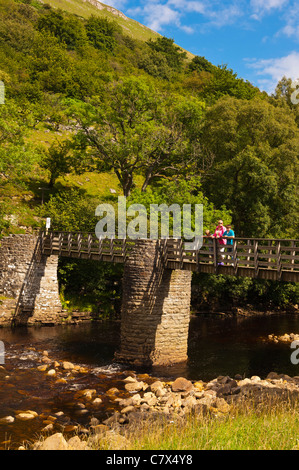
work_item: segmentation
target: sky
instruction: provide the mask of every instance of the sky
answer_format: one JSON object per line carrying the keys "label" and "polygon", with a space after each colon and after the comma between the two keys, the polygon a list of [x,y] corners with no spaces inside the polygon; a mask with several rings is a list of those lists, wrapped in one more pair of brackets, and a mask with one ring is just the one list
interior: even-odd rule
{"label": "sky", "polygon": [[270,94],[274,92],[278,82],[284,75],[294,80],[299,78],[299,0],[164,0],[104,0],[104,4],[112,6],[121,11],[127,16],[145,25],[164,36],[173,39],[176,44],[195,55],[203,56],[215,65],[225,64],[236,72],[239,78],[250,81],[254,85]]}

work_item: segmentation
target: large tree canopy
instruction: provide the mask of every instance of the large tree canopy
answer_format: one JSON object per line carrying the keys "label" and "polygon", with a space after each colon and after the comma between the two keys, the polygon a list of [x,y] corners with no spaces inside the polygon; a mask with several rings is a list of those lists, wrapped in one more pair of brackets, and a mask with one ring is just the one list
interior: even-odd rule
{"label": "large tree canopy", "polygon": [[181,172],[188,167],[195,158],[194,149],[197,139],[197,129],[203,114],[204,104],[200,101],[192,98],[186,99],[177,96],[165,97],[142,78],[130,77],[118,82],[108,85],[102,99],[96,99],[90,104],[75,109],[72,116],[76,118],[77,133],[75,139],[75,146],[79,151],[79,163],[84,169],[88,168],[100,171],[113,170],[118,178],[125,196],[129,195],[134,185],[134,179],[137,174],[144,175],[143,191],[153,178]]}
{"label": "large tree canopy", "polygon": [[203,175],[203,186],[206,196],[219,207],[222,203],[232,210],[234,224],[238,235],[255,236],[295,236],[298,232],[296,217],[298,205],[298,176],[299,130],[296,125],[294,117],[282,107],[276,107],[263,100],[257,99],[246,101],[229,97],[219,100],[207,113],[202,138],[203,148],[201,159],[209,157],[210,167]]}

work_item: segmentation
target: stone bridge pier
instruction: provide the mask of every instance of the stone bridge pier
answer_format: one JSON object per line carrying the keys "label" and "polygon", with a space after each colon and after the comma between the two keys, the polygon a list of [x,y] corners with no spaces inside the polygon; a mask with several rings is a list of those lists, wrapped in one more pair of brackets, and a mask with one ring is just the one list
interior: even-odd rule
{"label": "stone bridge pier", "polygon": [[46,256],[42,254],[41,238],[36,235],[11,235],[0,240],[0,293],[2,305],[0,307],[0,323],[8,323],[18,325],[51,324],[59,323],[63,314],[59,294],[57,275],[58,256]]}
{"label": "stone bridge pier", "polygon": [[123,293],[121,319],[121,336],[120,349],[115,356],[115,360],[136,365],[168,365],[185,362],[187,358],[188,338],[190,316],[191,284],[192,272],[188,271],[166,269],[163,262],[164,250],[163,240],[138,240],[127,258],[124,268],[123,283]]}

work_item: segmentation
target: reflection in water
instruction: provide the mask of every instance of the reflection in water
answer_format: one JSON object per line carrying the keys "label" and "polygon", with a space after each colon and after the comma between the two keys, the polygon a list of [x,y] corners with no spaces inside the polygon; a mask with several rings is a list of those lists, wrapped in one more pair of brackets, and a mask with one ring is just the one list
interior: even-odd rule
{"label": "reflection in water", "polygon": [[[73,423],[86,425],[92,416],[102,420],[113,411],[113,404],[106,392],[114,386],[124,391],[123,379],[129,371],[113,361],[114,354],[119,345],[119,322],[108,322],[55,327],[0,329],[0,339],[5,345],[5,370],[0,370],[0,419],[5,416],[14,416],[18,410],[34,410],[41,416],[63,411],[62,424]],[[210,380],[220,375],[227,375],[234,377],[236,373],[246,377],[257,375],[263,378],[271,371],[287,374],[291,376],[299,375],[299,367],[290,362],[291,350],[289,344],[275,344],[266,340],[269,334],[299,333],[299,317],[294,315],[273,315],[246,318],[211,316],[193,317],[190,322],[188,362],[171,367],[157,367],[150,370],[135,370],[139,373],[147,372],[154,377],[173,379],[181,375],[192,380]],[[47,350],[54,360],[64,360],[87,367],[88,373],[70,377],[65,384],[57,384],[55,380],[46,376],[37,370],[37,361],[43,350]],[[6,425],[0,424],[0,448],[16,448],[25,440],[34,438],[45,425],[42,419],[36,419],[29,422],[16,421]],[[89,409],[88,413],[80,415],[76,406],[79,391],[88,388],[95,389],[104,402],[98,409]]]}

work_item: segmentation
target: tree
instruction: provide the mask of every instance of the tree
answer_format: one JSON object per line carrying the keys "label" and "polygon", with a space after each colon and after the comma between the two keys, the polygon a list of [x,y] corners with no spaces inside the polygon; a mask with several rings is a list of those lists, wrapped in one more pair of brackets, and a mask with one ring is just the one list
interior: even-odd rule
{"label": "tree", "polygon": [[[187,129],[191,127],[192,119],[181,111],[181,116],[175,109],[179,105],[171,103],[171,99],[166,99],[142,78],[130,77],[108,86],[102,100],[86,106],[81,105],[75,109],[73,114],[80,129],[77,133],[74,141],[78,156],[78,165],[101,171],[113,170],[117,176],[125,196],[129,195],[135,183],[134,179],[137,174],[144,174],[143,190],[155,176],[180,171],[188,159],[189,142]],[[193,120],[200,116],[204,105],[200,102],[196,102],[198,107],[193,112]]]}
{"label": "tree", "polygon": [[89,41],[91,42],[96,49],[101,49],[109,51],[113,51],[117,43],[115,37],[116,33],[121,33],[121,28],[116,22],[112,22],[104,18],[100,18],[93,15],[86,21],[85,27]]}
{"label": "tree", "polygon": [[174,44],[174,40],[163,36],[164,37],[159,37],[155,40],[150,39],[146,44],[152,49],[163,54],[167,60],[167,64],[173,69],[177,70],[181,70],[183,63],[187,56],[185,52],[179,47]]}
{"label": "tree", "polygon": [[42,168],[44,168],[49,171],[50,175],[49,186],[51,188],[53,187],[57,178],[71,172],[72,168],[72,163],[71,146],[69,141],[56,141],[51,144],[49,148],[45,150],[40,164]]}
{"label": "tree", "polygon": [[32,144],[26,142],[25,137],[29,134],[29,129],[23,121],[22,111],[13,101],[9,100],[2,105],[0,105],[0,173],[6,177],[10,178],[12,177],[17,178],[30,171],[37,160],[37,154],[36,150]]}
{"label": "tree", "polygon": [[236,231],[239,236],[296,236],[297,231],[298,185],[299,132],[293,116],[286,109],[274,106],[265,101],[258,99],[246,101],[228,97],[220,100],[207,112],[205,124],[203,128],[202,139],[203,150],[200,158],[213,154],[213,160],[209,169],[203,175],[203,187],[205,195],[217,206],[224,203],[232,212]]}

